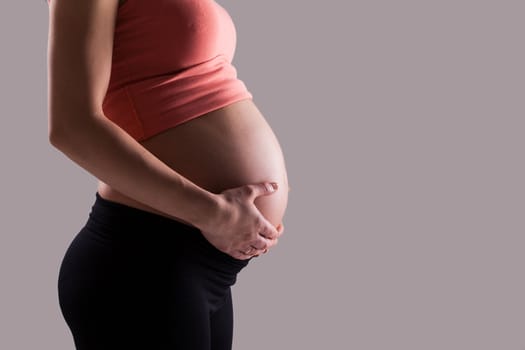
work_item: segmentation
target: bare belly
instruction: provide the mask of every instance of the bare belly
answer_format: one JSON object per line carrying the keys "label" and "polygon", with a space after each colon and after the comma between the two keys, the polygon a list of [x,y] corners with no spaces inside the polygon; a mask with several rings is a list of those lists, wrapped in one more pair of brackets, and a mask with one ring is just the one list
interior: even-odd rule
{"label": "bare belly", "polygon": [[[288,182],[283,153],[275,135],[265,119],[252,100],[246,99],[216,110],[164,131],[140,143],[154,155],[180,174],[204,189],[214,193],[238,186],[272,180],[280,185],[278,191],[270,195],[258,197],[254,203],[264,216],[275,226],[282,222],[288,201]],[[115,190],[100,180],[97,190],[103,198],[164,216],[166,215]]]}

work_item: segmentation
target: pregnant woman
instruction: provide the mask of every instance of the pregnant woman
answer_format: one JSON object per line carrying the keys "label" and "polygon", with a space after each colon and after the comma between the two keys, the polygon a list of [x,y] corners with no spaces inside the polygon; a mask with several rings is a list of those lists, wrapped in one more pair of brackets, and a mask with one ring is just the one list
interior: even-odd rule
{"label": "pregnant woman", "polygon": [[[99,180],[88,220],[71,242],[61,263],[58,281],[60,307],[77,349],[153,349],[224,350],[232,348],[233,326],[233,309],[231,289],[239,273],[251,260],[275,246],[284,229],[282,222],[288,199],[288,183],[283,154],[276,136],[253,101],[253,97],[238,75],[232,63],[236,44],[236,29],[227,11],[213,0],[48,0],[50,11],[48,51],[49,89],[49,141],[55,147]],[[267,336],[267,330],[261,330],[261,336]]]}

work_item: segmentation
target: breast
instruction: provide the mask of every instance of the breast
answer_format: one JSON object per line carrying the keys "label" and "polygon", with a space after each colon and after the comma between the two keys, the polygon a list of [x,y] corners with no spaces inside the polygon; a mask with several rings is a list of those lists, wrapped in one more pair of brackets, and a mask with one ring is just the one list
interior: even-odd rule
{"label": "breast", "polygon": [[231,63],[235,53],[237,37],[236,29],[233,20],[227,11],[213,0],[157,0],[153,1],[127,0],[119,9],[117,14],[113,47],[114,59],[113,63],[117,65],[123,76],[118,80],[133,80],[156,76],[160,74],[174,73],[180,70],[208,60],[218,55],[222,55]]}
{"label": "breast", "polygon": [[111,74],[102,107],[105,116],[111,120],[138,141],[142,141],[167,129],[201,116],[209,112],[241,100],[253,97],[244,82],[238,77],[236,69],[232,63],[236,44],[236,33],[234,24],[227,11],[212,0],[193,1],[189,0],[159,0],[153,1],[127,0],[119,9],[116,22],[111,69]]}
{"label": "breast", "polygon": [[[140,142],[148,150],[173,169],[204,189],[214,193],[219,193],[226,189],[248,184],[274,180],[280,185],[278,191],[270,195],[258,197],[254,203],[265,217],[276,226],[283,221],[288,200],[288,181],[283,153],[277,138],[267,121],[251,99],[240,101],[218,109],[166,130]],[[103,183],[99,183],[99,191],[103,197],[147,210],[155,211],[116,192]]]}

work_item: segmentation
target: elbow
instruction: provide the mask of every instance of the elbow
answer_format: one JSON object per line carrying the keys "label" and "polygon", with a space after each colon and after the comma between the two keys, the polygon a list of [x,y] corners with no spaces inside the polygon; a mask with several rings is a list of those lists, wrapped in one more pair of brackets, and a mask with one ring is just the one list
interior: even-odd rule
{"label": "elbow", "polygon": [[50,144],[57,148],[69,143],[78,141],[81,134],[87,132],[90,128],[94,118],[79,118],[75,119],[71,118],[62,118],[56,117],[51,119],[50,117],[48,129],[48,140]]}
{"label": "elbow", "polygon": [[62,126],[60,127],[56,126],[54,127],[50,127],[48,133],[48,140],[51,145],[56,148],[62,150],[64,146],[72,144],[71,143],[79,138],[79,128],[74,127],[70,126],[68,127]]}
{"label": "elbow", "polygon": [[64,118],[60,118],[56,116],[58,114],[54,113],[49,115],[48,124],[48,141],[52,146],[57,147],[63,138],[64,130]]}
{"label": "elbow", "polygon": [[63,144],[65,137],[64,133],[67,133],[63,130],[55,126],[53,127],[49,127],[48,132],[48,140],[50,144],[56,148],[58,148]]}
{"label": "elbow", "polygon": [[58,148],[59,140],[59,136],[57,135],[57,131],[53,130],[50,129],[48,133],[48,140],[50,144],[56,148]]}
{"label": "elbow", "polygon": [[48,134],[48,140],[51,145],[55,147],[57,147],[58,143],[58,138],[57,131],[53,129],[49,129]]}

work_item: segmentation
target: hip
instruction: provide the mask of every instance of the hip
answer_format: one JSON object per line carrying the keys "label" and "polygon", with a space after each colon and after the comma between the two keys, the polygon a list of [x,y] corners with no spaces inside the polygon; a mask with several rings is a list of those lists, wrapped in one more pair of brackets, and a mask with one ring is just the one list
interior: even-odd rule
{"label": "hip", "polygon": [[250,259],[243,260],[235,258],[219,250],[206,240],[199,229],[172,219],[122,204],[105,200],[96,192],[96,198],[85,224],[72,240],[62,260],[59,281],[63,282],[74,278],[85,278],[90,274],[99,279],[106,275],[109,282],[127,275],[134,280],[139,280],[141,275],[145,278],[155,277],[160,280],[193,271],[195,276],[199,275],[217,278],[217,271],[223,279],[220,283],[226,288],[234,284],[237,274],[248,265]]}
{"label": "hip", "polygon": [[238,273],[248,265],[250,259],[242,260],[236,259],[217,249],[207,241],[198,229],[168,218],[117,203],[106,201],[97,194],[87,221],[71,242],[61,262],[58,278],[59,303],[64,317],[78,341],[95,338],[99,341],[113,339],[122,341],[132,328],[138,330],[143,338],[160,335],[158,328],[165,329],[165,335],[178,335],[188,320],[206,316],[220,308],[229,296],[231,286],[236,283]]}

